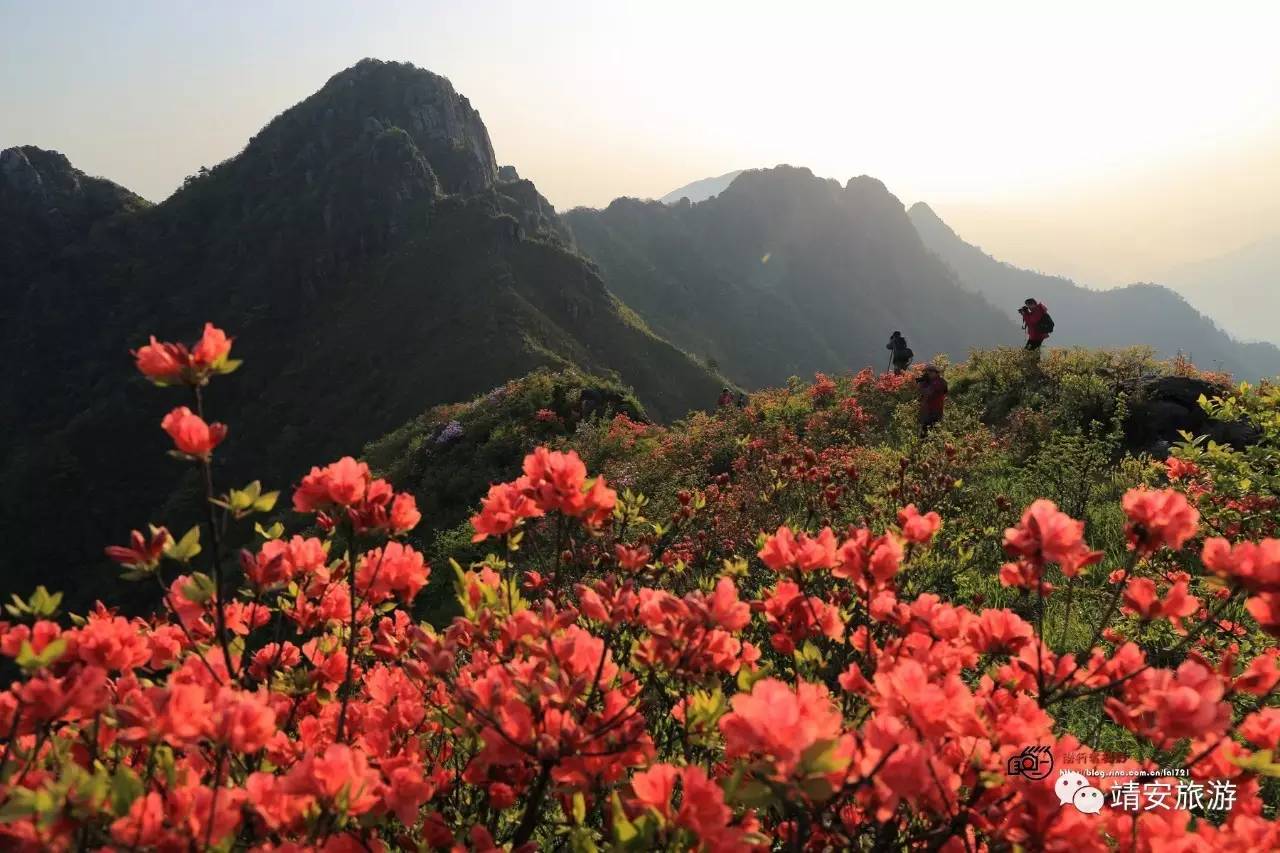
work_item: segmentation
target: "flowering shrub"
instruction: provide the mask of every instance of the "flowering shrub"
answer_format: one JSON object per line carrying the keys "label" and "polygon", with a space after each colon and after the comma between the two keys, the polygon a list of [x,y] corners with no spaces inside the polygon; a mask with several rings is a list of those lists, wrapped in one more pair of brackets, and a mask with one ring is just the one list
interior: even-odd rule
{"label": "flowering shrub", "polygon": [[[57,620],[58,597],[42,590],[9,606],[0,648],[21,674],[0,697],[0,834],[8,848],[335,850],[436,849],[875,849],[1270,850],[1280,845],[1273,812],[1280,730],[1277,653],[1261,632],[1280,633],[1280,541],[1202,535],[1201,510],[1179,489],[1133,489],[1119,502],[1124,542],[1116,562],[1087,543],[1085,524],[1040,499],[988,536],[1009,558],[981,568],[1030,607],[1031,619],[1007,608],[959,605],[923,588],[929,565],[961,553],[977,534],[957,508],[964,479],[996,440],[980,430],[908,459],[849,445],[820,431],[796,434],[813,412],[761,395],[740,415],[760,430],[723,469],[674,492],[667,511],[591,472],[576,451],[537,447],[514,478],[492,485],[469,523],[484,559],[450,565],[461,615],[438,628],[413,620],[410,609],[434,570],[406,538],[421,520],[416,501],[350,457],[310,470],[290,496],[303,533],[263,522],[279,497],[257,483],[218,492],[211,462],[228,430],[206,420],[199,388],[225,370],[231,342],[209,329],[210,350],[153,342],[138,352],[139,369],[163,384],[190,387],[196,409],[177,408],[163,420],[178,457],[202,474],[208,520],[180,537],[153,525],[106,551],[127,578],[151,581],[164,591],[162,613],[130,620],[101,605],[85,617]],[[1094,748],[1103,729],[1128,748],[1108,766],[1170,783],[1168,768],[1185,767],[1193,780],[1231,782],[1234,807],[1219,814],[1191,802],[1160,810],[1115,807],[1093,815],[1061,804],[1052,777],[1033,779],[1008,770],[1027,747],[1047,747],[1060,757]],[[666,467],[708,472],[728,427],[695,417],[680,440],[612,422],[598,428],[638,438]],[[855,412],[836,388],[815,396],[842,432],[891,415],[903,382],[859,377],[847,389],[868,401]],[[228,554],[228,527],[253,523],[256,543]],[[1101,606],[1071,613],[1088,580],[1103,594]],[[1095,784],[1121,803],[1120,778],[1100,777]]]}
{"label": "flowering shrub", "polygon": [[435,439],[436,444],[446,444],[456,440],[463,434],[463,429],[460,422],[456,420],[450,420],[442,429]]}

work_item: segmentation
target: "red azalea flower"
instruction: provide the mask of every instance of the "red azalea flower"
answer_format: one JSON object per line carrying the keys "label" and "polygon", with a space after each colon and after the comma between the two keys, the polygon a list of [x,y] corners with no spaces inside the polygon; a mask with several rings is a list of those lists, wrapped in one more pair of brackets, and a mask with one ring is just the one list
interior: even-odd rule
{"label": "red azalea flower", "polygon": [[161,422],[162,429],[170,435],[178,451],[194,458],[208,459],[213,449],[224,440],[227,434],[227,427],[220,423],[208,424],[201,418],[183,405],[171,411]]}
{"label": "red azalea flower", "polygon": [[1004,548],[1010,555],[1020,557],[1038,569],[1048,562],[1058,563],[1064,575],[1075,578],[1084,567],[1099,561],[1103,556],[1101,551],[1091,551],[1083,540],[1084,524],[1059,511],[1052,501],[1041,499],[1032,503],[1024,513],[1017,527],[1006,529]]}
{"label": "red azalea flower", "polygon": [[1128,518],[1126,533],[1131,547],[1143,554],[1151,554],[1163,547],[1177,550],[1198,531],[1199,512],[1187,502],[1185,495],[1172,489],[1154,490],[1140,488],[1129,490],[1122,499],[1122,506]]}
{"label": "red azalea flower", "polygon": [[941,527],[941,518],[937,512],[931,512],[921,515],[913,503],[898,512],[897,517],[904,539],[910,542],[921,544],[929,542]]}
{"label": "red azalea flower", "polygon": [[786,526],[781,526],[766,542],[758,554],[761,560],[774,571],[782,572],[792,568],[805,572],[829,569],[836,565],[836,541],[831,528],[825,528],[813,539],[803,532],[796,535]]}

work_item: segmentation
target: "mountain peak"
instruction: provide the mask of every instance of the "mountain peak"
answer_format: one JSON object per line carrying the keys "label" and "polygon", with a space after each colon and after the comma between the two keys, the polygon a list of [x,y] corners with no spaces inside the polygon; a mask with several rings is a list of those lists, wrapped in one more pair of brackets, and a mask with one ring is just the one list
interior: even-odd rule
{"label": "mountain peak", "polygon": [[[138,196],[106,179],[91,177],[73,166],[67,157],[59,151],[42,149],[35,146],[17,146],[0,151],[0,194],[12,200],[20,199],[47,209],[77,199],[99,201],[108,206],[120,206],[127,202],[142,202]],[[113,199],[121,204],[110,205]]]}
{"label": "mountain peak", "polygon": [[146,207],[149,202],[109,180],[89,176],[74,167],[63,153],[31,146],[22,146],[0,150],[0,267],[11,274],[24,266],[25,260],[42,255],[73,240],[87,236],[95,225],[118,214]]}
{"label": "mountain peak", "polygon": [[730,185],[745,170],[736,170],[717,176],[697,180],[670,192],[658,200],[665,204],[674,204],[686,198],[693,204],[716,196]]}
{"label": "mountain peak", "polygon": [[458,93],[448,79],[408,63],[365,59],[331,77],[319,91],[274,119],[250,142],[245,154],[260,153],[273,159],[302,154],[334,155],[347,150],[364,138],[396,129],[402,130],[426,160],[445,193],[470,193],[486,188],[498,181],[498,167],[487,129],[467,98]]}
{"label": "mountain peak", "polygon": [[934,244],[938,241],[943,240],[960,241],[959,235],[943,220],[925,202],[915,202],[906,213],[926,244]]}
{"label": "mountain peak", "polygon": [[908,214],[916,224],[923,222],[935,224],[944,228],[951,229],[946,224],[929,205],[921,201],[912,204],[908,210]]}
{"label": "mountain peak", "polygon": [[877,193],[886,195],[890,194],[886,185],[879,179],[864,174],[849,179],[845,186],[846,191],[856,191],[858,190]]}

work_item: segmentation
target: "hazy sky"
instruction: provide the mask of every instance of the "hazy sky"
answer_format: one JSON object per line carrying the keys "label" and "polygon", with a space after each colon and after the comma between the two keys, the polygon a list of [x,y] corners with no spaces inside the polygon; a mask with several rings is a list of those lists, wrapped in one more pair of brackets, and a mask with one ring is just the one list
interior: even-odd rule
{"label": "hazy sky", "polygon": [[925,199],[963,235],[1004,259],[1101,283],[1156,278],[1172,265],[1229,250],[1280,229],[1280,2],[932,3],[568,2],[134,2],[52,3],[0,0],[0,145],[33,144],[62,150],[77,165],[159,201],[193,171],[235,154],[267,120],[320,87],[328,77],[365,56],[410,61],[449,77],[482,113],[501,162],[513,164],[559,207],[604,204],[618,195],[659,196],[691,180],[740,168],[790,162],[842,180],[862,172],[881,178],[905,203]]}

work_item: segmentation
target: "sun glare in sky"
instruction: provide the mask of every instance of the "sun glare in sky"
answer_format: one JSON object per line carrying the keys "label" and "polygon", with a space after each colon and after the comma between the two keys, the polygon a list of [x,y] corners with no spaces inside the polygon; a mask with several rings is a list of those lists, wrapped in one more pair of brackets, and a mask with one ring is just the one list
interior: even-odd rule
{"label": "sun glare in sky", "polygon": [[320,87],[329,76],[365,56],[409,61],[449,77],[481,112],[501,162],[513,164],[559,207],[606,204],[617,195],[659,196],[687,182],[737,169],[789,162],[841,180],[864,172],[882,179],[905,203],[926,200],[964,236],[1009,260],[1103,284],[1158,276],[1163,269],[1275,233],[1280,217],[1280,3],[689,3],[392,3],[58,4],[55,8],[0,1],[0,68],[9,84],[0,89],[0,145],[33,144],[62,150],[80,168],[118,181],[156,201],[170,194],[187,174],[233,155],[268,119]]}

